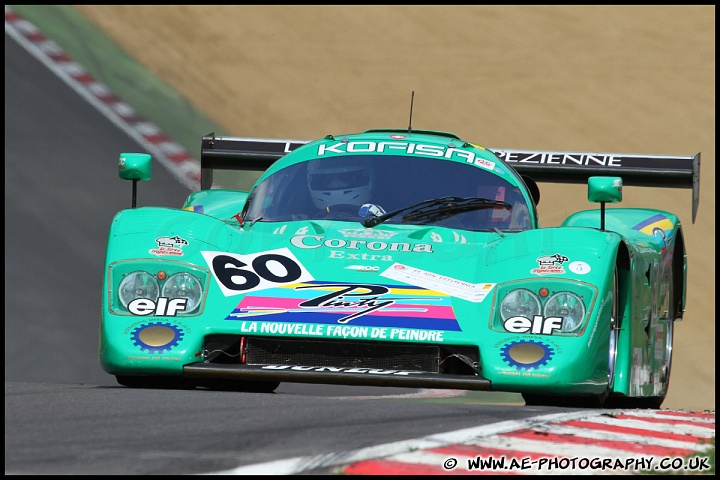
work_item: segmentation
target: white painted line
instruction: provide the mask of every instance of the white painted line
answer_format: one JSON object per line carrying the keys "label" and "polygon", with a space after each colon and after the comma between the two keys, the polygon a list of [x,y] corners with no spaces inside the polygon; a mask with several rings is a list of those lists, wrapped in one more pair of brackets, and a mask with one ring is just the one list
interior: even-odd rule
{"label": "white painted line", "polygon": [[68,59],[67,55],[62,54],[61,48],[53,41],[45,38],[33,24],[17,16],[8,5],[5,5],[5,32],[50,70],[72,89],[87,101],[116,126],[132,138],[162,164],[175,178],[192,191],[199,189],[200,163],[188,154],[182,146],[169,139],[162,141],[150,141],[149,137],[156,136],[161,132],[158,126],[146,120],[133,121],[141,116],[128,104],[108,95],[109,89],[103,84],[92,79],[82,66]]}
{"label": "white painted line", "polygon": [[317,468],[328,468],[371,459],[383,458],[393,455],[403,454],[419,450],[442,447],[458,443],[469,443],[485,437],[522,429],[526,429],[553,422],[584,419],[603,415],[608,411],[590,410],[546,415],[519,420],[506,421],[493,424],[426,436],[421,438],[384,444],[353,451],[334,453],[308,457],[297,457],[278,461],[255,464],[213,473],[223,475],[290,475]]}
{"label": "white painted line", "polygon": [[641,420],[625,419],[621,419],[606,416],[586,420],[593,423],[608,425],[620,428],[629,428],[647,430],[649,435],[653,432],[684,434],[707,438],[715,436],[715,431],[714,426],[703,427],[699,426],[668,423],[645,422]]}

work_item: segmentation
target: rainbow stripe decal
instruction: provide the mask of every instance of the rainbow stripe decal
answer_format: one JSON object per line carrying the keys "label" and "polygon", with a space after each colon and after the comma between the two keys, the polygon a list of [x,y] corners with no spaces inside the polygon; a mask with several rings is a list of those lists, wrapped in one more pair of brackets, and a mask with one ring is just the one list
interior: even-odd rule
{"label": "rainbow stripe decal", "polygon": [[184,210],[191,211],[199,213],[204,213],[204,207],[201,205],[191,205],[182,209]]}
{"label": "rainbow stripe decal", "polygon": [[265,290],[258,294],[245,296],[239,305],[227,316],[226,320],[250,320],[256,322],[275,322],[405,328],[452,331],[462,331],[451,306],[451,297],[443,293],[418,287],[408,286],[311,281]]}
{"label": "rainbow stripe decal", "polygon": [[634,226],[633,229],[637,230],[648,235],[653,236],[655,231],[658,229],[669,232],[673,230],[673,224],[666,216],[661,214],[658,214],[653,216]]}

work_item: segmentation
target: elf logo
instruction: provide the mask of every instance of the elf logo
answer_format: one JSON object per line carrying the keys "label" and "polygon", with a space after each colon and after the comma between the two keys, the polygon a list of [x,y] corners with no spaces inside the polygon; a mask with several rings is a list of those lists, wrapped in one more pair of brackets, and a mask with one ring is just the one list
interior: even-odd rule
{"label": "elf logo", "polygon": [[544,317],[540,315],[535,315],[532,320],[521,316],[511,317],[504,321],[503,326],[506,331],[514,333],[527,333],[548,335],[552,335],[554,331],[562,329],[563,321],[563,317]]}
{"label": "elf logo", "polygon": [[142,298],[136,299],[128,304],[128,309],[132,314],[142,316],[154,315],[159,316],[176,316],[177,313],[185,311],[187,307],[187,298],[173,298],[159,297],[156,302],[150,299]]}

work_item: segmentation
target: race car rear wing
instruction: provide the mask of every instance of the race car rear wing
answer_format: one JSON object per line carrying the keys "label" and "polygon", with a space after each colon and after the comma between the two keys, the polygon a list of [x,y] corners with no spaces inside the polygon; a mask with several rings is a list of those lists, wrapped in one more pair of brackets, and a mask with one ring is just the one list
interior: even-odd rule
{"label": "race car rear wing", "polygon": [[674,188],[692,188],[692,221],[695,222],[699,203],[700,169],[700,152],[693,156],[679,156],[648,154],[607,153],[585,152],[567,152],[512,150],[490,148],[497,156],[515,169],[520,174],[528,176],[537,182],[556,183],[586,183],[590,176],[621,176],[624,185],[632,186]]}
{"label": "race car rear wing", "polygon": [[[585,184],[590,176],[621,176],[625,185],[632,186],[692,189],[692,220],[694,224],[699,204],[700,152],[693,156],[583,152],[567,152],[515,150],[488,148],[518,173],[529,177],[536,182]],[[217,137],[212,132],[202,138],[201,159],[201,189],[209,189],[213,185],[213,169],[264,171],[280,157],[309,142],[303,140],[229,137]]]}

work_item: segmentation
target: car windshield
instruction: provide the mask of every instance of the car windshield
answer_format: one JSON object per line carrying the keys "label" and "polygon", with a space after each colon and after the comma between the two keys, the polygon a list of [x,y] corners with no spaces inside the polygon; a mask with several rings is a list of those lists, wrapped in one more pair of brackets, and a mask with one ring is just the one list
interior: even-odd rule
{"label": "car windshield", "polygon": [[521,231],[531,228],[528,202],[519,189],[500,176],[483,168],[449,160],[414,156],[376,156],[348,155],[348,156],[317,159],[292,165],[277,172],[265,179],[250,191],[243,213],[244,222],[280,222],[300,220],[325,220],[330,219],[362,223],[368,227],[384,224],[436,225],[450,228],[478,231]]}

